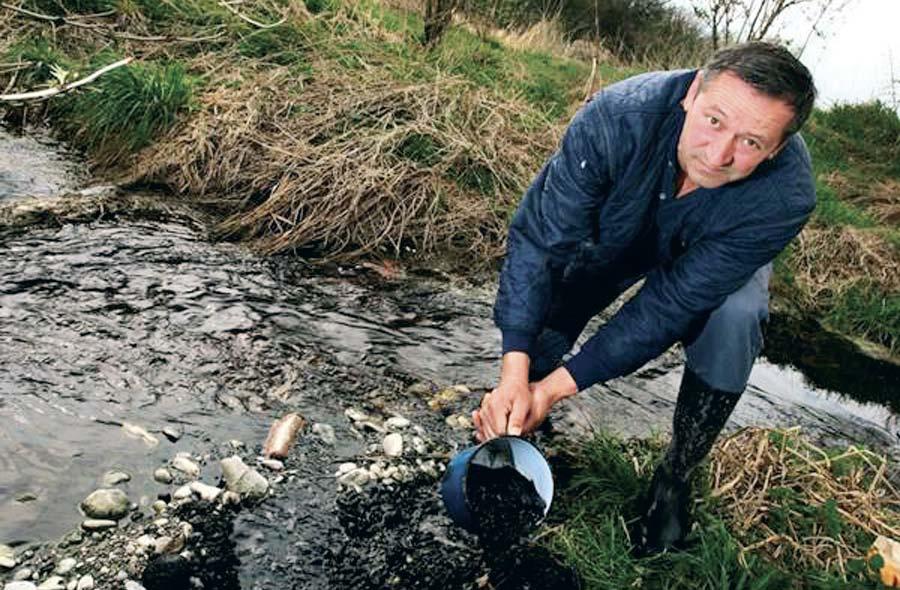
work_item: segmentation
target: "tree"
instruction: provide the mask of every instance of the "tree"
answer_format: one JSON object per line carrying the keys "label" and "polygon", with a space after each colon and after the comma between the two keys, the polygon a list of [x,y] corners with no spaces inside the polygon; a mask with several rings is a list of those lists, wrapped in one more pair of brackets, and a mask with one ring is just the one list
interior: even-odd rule
{"label": "tree", "polygon": [[456,7],[458,0],[425,0],[425,7],[424,32],[424,42],[427,47],[432,47],[438,43],[444,32],[449,25],[452,19],[453,12]]}
{"label": "tree", "polygon": [[776,31],[776,25],[789,13],[803,11],[810,25],[810,30],[800,52],[813,34],[821,35],[820,25],[841,11],[850,0],[692,0],[692,5],[695,13],[709,29],[714,49],[734,43],[762,40]]}

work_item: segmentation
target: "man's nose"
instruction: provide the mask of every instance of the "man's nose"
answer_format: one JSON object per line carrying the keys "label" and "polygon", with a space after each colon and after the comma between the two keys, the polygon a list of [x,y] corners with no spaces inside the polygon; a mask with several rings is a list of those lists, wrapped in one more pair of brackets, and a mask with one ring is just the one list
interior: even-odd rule
{"label": "man's nose", "polygon": [[722,137],[711,143],[707,151],[708,164],[715,167],[727,167],[733,162],[734,154],[734,145],[733,138],[727,137]]}

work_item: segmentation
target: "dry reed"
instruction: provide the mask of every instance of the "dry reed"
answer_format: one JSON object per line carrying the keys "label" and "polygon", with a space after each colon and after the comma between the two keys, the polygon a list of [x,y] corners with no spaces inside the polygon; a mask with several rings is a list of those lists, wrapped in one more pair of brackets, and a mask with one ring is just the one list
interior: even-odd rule
{"label": "dry reed", "polygon": [[[846,576],[848,560],[864,558],[866,547],[861,547],[851,531],[861,532],[871,543],[878,534],[900,540],[900,492],[890,480],[887,458],[852,445],[839,455],[829,454],[803,438],[797,428],[782,430],[745,428],[722,440],[712,453],[710,471],[712,497],[721,499],[716,509],[742,546],[742,554],[758,551],[779,562],[789,562],[809,569],[834,571]],[[779,491],[789,490],[793,501],[787,505],[787,524],[776,524],[773,514],[786,508],[779,500]],[[830,510],[843,526],[830,526],[821,519],[805,519],[811,509],[825,514]]]}

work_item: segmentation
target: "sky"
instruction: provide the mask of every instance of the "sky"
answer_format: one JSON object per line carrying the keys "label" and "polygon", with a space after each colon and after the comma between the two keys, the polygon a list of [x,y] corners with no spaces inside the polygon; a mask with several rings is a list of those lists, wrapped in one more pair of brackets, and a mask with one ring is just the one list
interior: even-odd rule
{"label": "sky", "polygon": [[[893,60],[893,78],[900,79],[900,0],[850,0],[845,8],[823,26],[824,38],[812,37],[801,56],[801,60],[811,71],[820,92],[818,106],[826,107],[837,102],[861,102],[877,98],[900,108],[900,82],[895,86],[896,98],[891,94],[892,62]],[[792,41],[795,48],[801,47],[810,30],[809,20],[798,10],[786,13],[779,35]],[[677,4],[689,6],[691,0],[676,0]]]}

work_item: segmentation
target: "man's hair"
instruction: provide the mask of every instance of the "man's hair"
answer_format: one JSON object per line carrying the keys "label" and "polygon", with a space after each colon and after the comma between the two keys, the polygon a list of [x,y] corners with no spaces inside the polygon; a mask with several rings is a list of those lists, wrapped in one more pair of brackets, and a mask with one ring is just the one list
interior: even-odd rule
{"label": "man's hair", "polygon": [[731,72],[763,94],[785,101],[794,110],[794,118],[785,131],[785,137],[799,131],[811,113],[817,92],[810,71],[784,47],[772,43],[756,41],[734,46],[718,51],[702,69],[704,85],[723,72]]}

